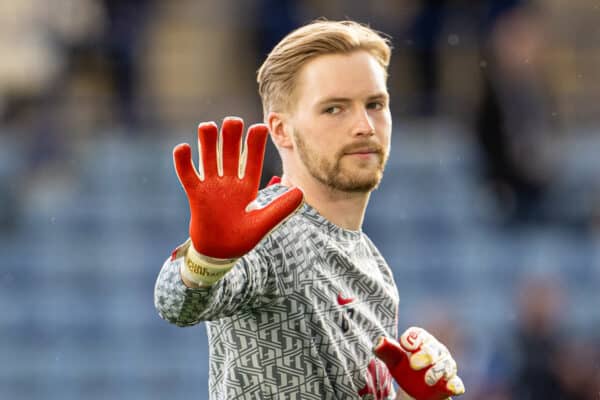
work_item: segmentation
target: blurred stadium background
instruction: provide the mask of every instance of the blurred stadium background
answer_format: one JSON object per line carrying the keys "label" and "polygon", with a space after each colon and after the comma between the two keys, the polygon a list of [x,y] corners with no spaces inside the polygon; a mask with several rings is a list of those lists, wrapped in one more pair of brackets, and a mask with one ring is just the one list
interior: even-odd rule
{"label": "blurred stadium background", "polygon": [[[3,0],[0,4],[0,250],[0,399],[207,399],[208,352],[204,326],[181,329],[160,320],[153,307],[153,284],[162,262],[186,236],[188,218],[187,203],[172,168],[171,149],[182,140],[194,143],[196,123],[235,114],[249,122],[262,120],[254,73],[269,49],[289,30],[316,17],[356,19],[390,35],[395,49],[390,78],[394,124],[393,150],[382,186],[373,194],[364,229],[380,248],[394,272],[401,296],[400,329],[419,324],[441,338],[454,352],[468,390],[465,399],[598,399],[600,388],[600,50],[600,2],[593,0],[441,0],[305,1],[274,0],[166,1],[146,0]],[[264,179],[279,171],[273,148],[269,148]]]}

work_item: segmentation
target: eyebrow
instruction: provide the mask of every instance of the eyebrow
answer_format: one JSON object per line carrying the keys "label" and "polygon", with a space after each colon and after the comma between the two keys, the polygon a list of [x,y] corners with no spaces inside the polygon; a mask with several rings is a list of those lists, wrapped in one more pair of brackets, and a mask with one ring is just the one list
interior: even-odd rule
{"label": "eyebrow", "polygon": [[[321,106],[322,105],[332,103],[348,103],[352,101],[352,99],[351,98],[343,97],[327,97],[317,102],[317,106]],[[381,92],[383,93],[378,93],[370,96],[366,99],[369,101],[377,100],[382,99],[386,99],[390,98],[388,94]]]}

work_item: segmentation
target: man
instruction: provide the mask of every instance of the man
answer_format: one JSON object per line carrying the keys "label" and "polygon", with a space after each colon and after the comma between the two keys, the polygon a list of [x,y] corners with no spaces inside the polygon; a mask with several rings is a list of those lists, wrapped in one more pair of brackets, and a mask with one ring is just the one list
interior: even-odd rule
{"label": "man", "polygon": [[[390,149],[391,121],[386,84],[390,50],[386,40],[370,29],[356,23],[319,21],[292,32],[273,49],[257,74],[266,124],[250,126],[241,156],[242,120],[226,117],[219,136],[214,122],[199,125],[200,172],[193,167],[190,145],[182,144],[174,149],[175,168],[188,197],[191,213],[190,238],[166,261],[158,277],[154,300],[161,317],[182,327],[207,320],[210,351],[210,394],[212,399],[393,399],[392,375],[400,386],[398,399],[439,400],[465,391],[447,349],[421,328],[409,328],[397,343],[391,339],[397,336],[398,293],[391,272],[377,249],[360,229],[370,193],[378,186]],[[265,143],[269,132],[283,162],[283,177],[257,194]]]}

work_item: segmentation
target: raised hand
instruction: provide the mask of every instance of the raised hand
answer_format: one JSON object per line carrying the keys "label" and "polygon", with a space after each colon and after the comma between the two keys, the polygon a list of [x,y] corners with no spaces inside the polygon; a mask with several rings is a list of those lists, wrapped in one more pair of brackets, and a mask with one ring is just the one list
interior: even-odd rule
{"label": "raised hand", "polygon": [[239,258],[254,248],[262,238],[294,212],[302,203],[302,192],[296,188],[291,189],[263,208],[254,209],[250,206],[257,196],[262,168],[268,129],[265,124],[254,124],[248,130],[244,147],[242,151],[243,122],[240,118],[228,117],[223,121],[220,138],[218,132],[217,125],[213,122],[203,123],[198,126],[198,143],[200,152],[199,171],[193,165],[190,145],[186,143],[176,146],[173,151],[175,168],[179,179],[187,195],[191,214],[189,232],[193,247],[190,259],[192,263],[186,261],[191,272],[204,275],[206,279],[196,278],[205,283],[211,283],[225,274],[217,274],[209,269],[216,266],[220,273],[225,265],[231,266]]}

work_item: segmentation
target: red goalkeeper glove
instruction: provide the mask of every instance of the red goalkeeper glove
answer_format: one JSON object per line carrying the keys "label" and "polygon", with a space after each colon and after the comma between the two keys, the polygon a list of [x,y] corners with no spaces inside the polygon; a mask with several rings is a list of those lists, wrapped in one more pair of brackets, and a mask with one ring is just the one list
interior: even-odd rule
{"label": "red goalkeeper glove", "polygon": [[392,339],[381,337],[374,349],[375,355],[383,361],[400,387],[401,391],[398,398],[409,400],[440,400],[447,399],[451,396],[463,394],[465,390],[462,380],[457,376],[457,365],[446,347],[425,330],[421,328],[411,327],[405,331],[398,342]]}
{"label": "red goalkeeper glove", "polygon": [[200,124],[198,128],[198,143],[200,150],[200,174],[193,165],[190,145],[186,143],[177,145],[173,150],[175,168],[179,179],[187,195],[191,216],[189,230],[192,246],[189,247],[181,273],[186,280],[201,285],[210,285],[224,276],[233,266],[238,258],[252,250],[262,238],[294,212],[302,204],[303,194],[298,188],[291,189],[262,209],[252,209],[250,205],[256,198],[258,191],[268,130],[265,124],[253,124],[248,130],[244,150],[240,153],[243,130],[243,120],[233,117],[228,117],[223,121],[220,140],[216,124],[212,122]]}

